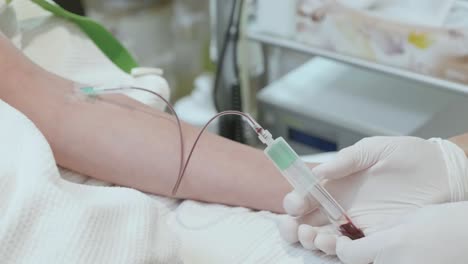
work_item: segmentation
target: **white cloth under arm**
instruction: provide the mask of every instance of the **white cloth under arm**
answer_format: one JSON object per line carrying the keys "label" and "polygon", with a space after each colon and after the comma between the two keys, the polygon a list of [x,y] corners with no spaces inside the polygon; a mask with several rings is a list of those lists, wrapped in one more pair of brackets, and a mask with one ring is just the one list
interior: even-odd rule
{"label": "white cloth under arm", "polygon": [[20,113],[0,100],[0,146],[0,255],[1,263],[8,264],[37,263],[179,263],[177,258],[179,243],[171,234],[161,214],[160,204],[145,194],[129,188],[89,186],[72,183],[60,178],[51,150],[45,139],[33,123]]}
{"label": "white cloth under arm", "polygon": [[[166,225],[164,214],[165,205],[140,192],[127,188],[103,186],[88,186],[74,183],[61,179],[50,148],[45,139],[31,121],[0,99],[0,192],[0,262],[5,264],[40,263],[180,263],[179,256],[180,243]],[[0,3],[0,29],[32,60],[48,70],[67,78],[80,82],[99,85],[104,84],[132,84],[151,89],[168,98],[168,85],[161,76],[151,75],[133,77],[119,70],[72,24],[50,16],[36,7],[31,1],[17,0],[12,8]],[[153,97],[134,93],[129,96],[155,107],[162,108],[162,104]],[[16,26],[20,27],[18,32],[14,32]]]}

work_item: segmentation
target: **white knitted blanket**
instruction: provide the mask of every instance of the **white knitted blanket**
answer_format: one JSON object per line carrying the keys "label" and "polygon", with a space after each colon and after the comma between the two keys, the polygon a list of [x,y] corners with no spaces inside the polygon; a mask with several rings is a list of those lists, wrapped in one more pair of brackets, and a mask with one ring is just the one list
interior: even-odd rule
{"label": "white knitted blanket", "polygon": [[1,263],[9,264],[34,263],[178,263],[178,242],[170,232],[163,216],[162,204],[142,193],[132,189],[119,187],[91,186],[72,183],[61,178],[50,148],[45,139],[31,121],[4,102],[0,101],[0,187],[0,253]]}
{"label": "white knitted blanket", "polygon": [[[138,191],[128,188],[116,187],[90,180],[65,170],[61,170],[64,180],[60,175],[48,143],[32,122],[0,99],[0,263],[10,264],[33,263],[179,263],[179,242],[166,223],[166,205]],[[113,85],[132,84],[152,89],[167,97],[169,90],[164,79],[159,76],[154,76],[135,78],[122,72],[109,61],[74,25],[50,16],[29,1],[15,0],[9,8],[0,2],[0,29],[33,61],[52,72],[82,83],[98,85]],[[134,93],[129,95],[154,107],[162,108],[161,103],[153,97],[142,94]]]}
{"label": "white knitted blanket", "polygon": [[[0,100],[0,263],[10,264],[43,263],[137,263],[256,263],[337,263],[335,258],[327,257],[305,250],[298,245],[288,245],[280,237],[275,224],[281,216],[266,212],[257,212],[242,208],[188,201],[181,202],[167,198],[143,194],[135,190],[119,187],[62,169],[57,170],[50,148],[41,134],[27,118]],[[100,85],[117,85],[135,83],[168,96],[168,88],[165,80],[156,76],[150,79],[134,78],[120,71],[73,25],[57,18],[53,18],[26,0],[14,0],[13,4],[19,23],[20,34],[15,36],[10,26],[9,31],[16,45],[35,62],[50,71],[78,82]],[[136,93],[129,96],[155,107],[162,108],[162,104],[151,96]],[[0,31],[5,17],[0,14]]]}
{"label": "white knitted blanket", "polygon": [[280,238],[276,225],[280,216],[267,212],[255,212],[245,208],[227,206],[189,201],[179,202],[172,199],[147,195],[132,189],[119,187],[65,170],[58,171],[50,148],[45,139],[35,126],[23,115],[0,100],[0,136],[0,264],[56,263],[182,263],[310,263],[314,264],[337,263],[335,259],[305,250],[298,245],[289,245]]}

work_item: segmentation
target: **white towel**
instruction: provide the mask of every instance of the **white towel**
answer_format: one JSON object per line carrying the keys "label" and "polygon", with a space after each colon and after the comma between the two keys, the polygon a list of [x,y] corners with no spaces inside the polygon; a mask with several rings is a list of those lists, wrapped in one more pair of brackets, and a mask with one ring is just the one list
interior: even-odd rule
{"label": "white towel", "polygon": [[50,148],[45,139],[32,122],[4,102],[0,101],[0,126],[6,129],[0,129],[0,263],[10,264],[33,263],[179,263],[178,256],[179,241],[175,239],[169,231],[159,208],[164,206],[144,194],[128,188],[114,187],[86,186],[65,181],[60,177]]}

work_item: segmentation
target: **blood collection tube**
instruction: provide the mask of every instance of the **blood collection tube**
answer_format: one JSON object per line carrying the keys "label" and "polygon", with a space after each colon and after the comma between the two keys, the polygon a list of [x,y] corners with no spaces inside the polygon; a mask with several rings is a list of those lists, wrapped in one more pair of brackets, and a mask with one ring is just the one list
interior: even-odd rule
{"label": "blood collection tube", "polygon": [[320,183],[320,179],[315,176],[312,172],[296,153],[282,137],[273,139],[270,133],[254,122],[253,127],[258,134],[259,138],[267,147],[264,151],[267,157],[272,161],[282,174],[294,188],[296,192],[303,197],[314,198],[321,206],[321,210],[337,228],[342,234],[352,239],[358,239],[364,237],[364,233],[358,228],[354,224],[340,205]]}

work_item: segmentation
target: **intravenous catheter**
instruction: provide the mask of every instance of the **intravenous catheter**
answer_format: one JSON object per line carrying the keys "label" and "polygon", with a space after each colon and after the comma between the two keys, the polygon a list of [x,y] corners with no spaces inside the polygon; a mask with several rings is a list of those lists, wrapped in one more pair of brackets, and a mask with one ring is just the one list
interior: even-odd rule
{"label": "intravenous catheter", "polygon": [[264,152],[269,159],[273,162],[276,167],[294,188],[297,193],[303,197],[315,199],[321,205],[321,210],[338,229],[342,234],[352,239],[358,239],[364,237],[364,233],[358,228],[354,224],[341,206],[321,184],[319,178],[315,175],[312,172],[296,153],[282,137],[274,139],[269,131],[260,126],[249,114],[237,111],[228,111],[220,112],[207,122],[198,135],[184,164],[183,145],[184,145],[180,120],[170,104],[160,95],[148,89],[136,87],[129,87],[102,89],[96,89],[92,87],[79,88],[80,93],[88,96],[95,97],[100,94],[117,93],[128,89],[144,91],[148,92],[162,99],[170,108],[176,117],[179,128],[181,152],[180,165],[177,181],[171,193],[176,194],[194,150],[201,136],[211,122],[218,117],[225,115],[239,115],[244,117],[257,134],[260,141],[267,146]]}

